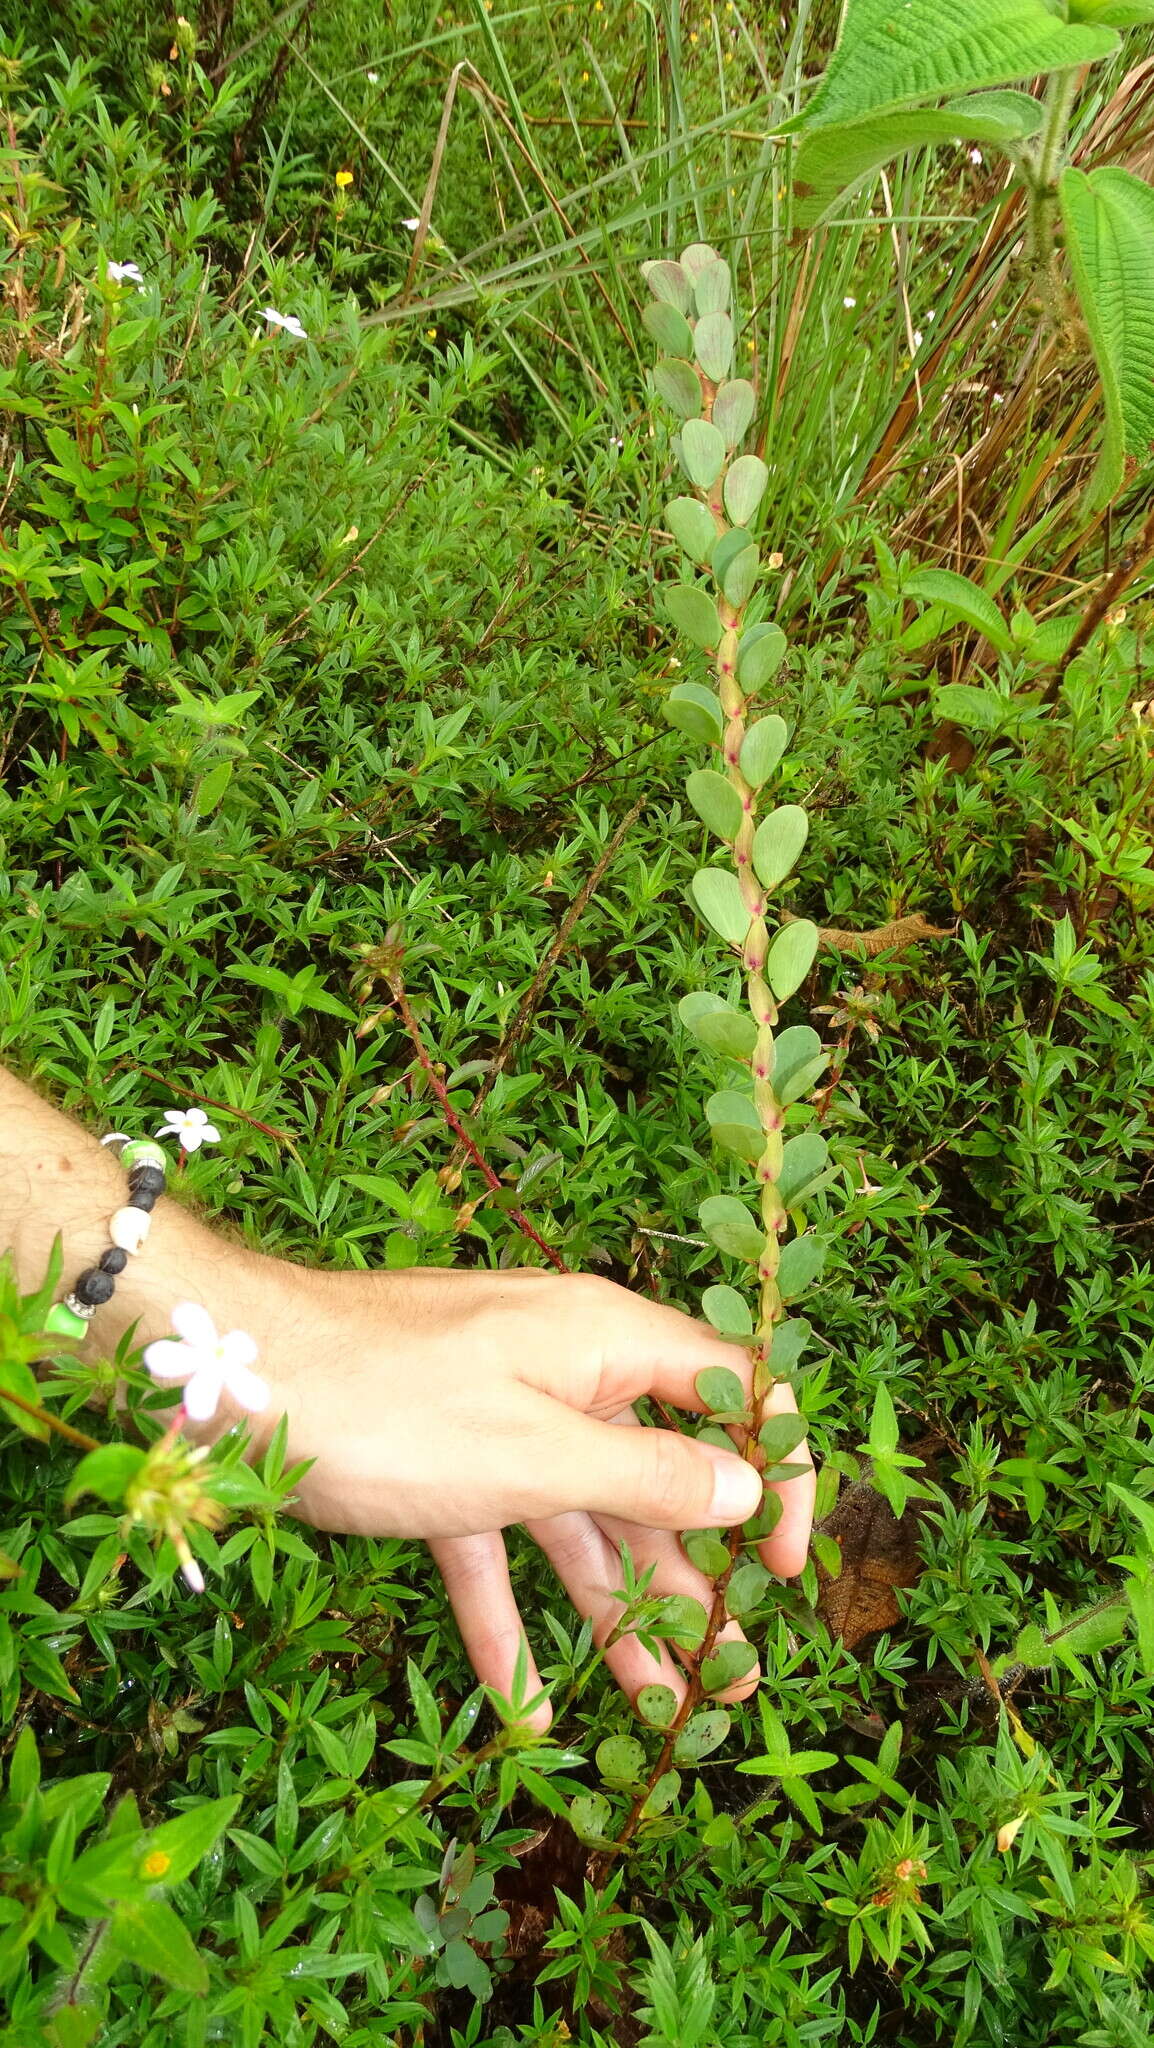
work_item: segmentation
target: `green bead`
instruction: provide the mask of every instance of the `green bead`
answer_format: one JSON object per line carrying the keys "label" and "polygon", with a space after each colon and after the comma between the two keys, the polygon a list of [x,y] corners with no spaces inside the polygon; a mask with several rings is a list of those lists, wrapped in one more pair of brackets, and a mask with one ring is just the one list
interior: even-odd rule
{"label": "green bead", "polygon": [[44,1331],[49,1334],[77,1338],[82,1338],[87,1334],[88,1322],[61,1301],[52,1305],[44,1320]]}
{"label": "green bead", "polygon": [[166,1173],[170,1162],[162,1146],[151,1140],[138,1140],[131,1142],[123,1148],[120,1154],[120,1163],[126,1172],[145,1165],[155,1167]]}

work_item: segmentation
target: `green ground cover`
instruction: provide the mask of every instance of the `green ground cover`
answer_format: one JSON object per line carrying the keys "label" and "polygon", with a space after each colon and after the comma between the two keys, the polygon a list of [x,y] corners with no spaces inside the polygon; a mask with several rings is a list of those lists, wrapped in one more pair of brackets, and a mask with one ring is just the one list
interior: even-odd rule
{"label": "green ground cover", "polygon": [[[514,1561],[543,1673],[566,1710],[536,1748],[467,1709],[471,1680],[436,1577],[415,1545],[325,1538],[280,1517],[276,1456],[196,1598],[138,1532],[123,1567],[116,1511],[65,1501],[75,1453],[9,1428],[1,1443],[0,1707],[8,1788],[0,1860],[0,1954],[13,2043],[520,2046],[524,2044],[1143,2043],[1151,2038],[1152,1387],[1151,945],[1148,468],[1131,454],[1108,502],[1093,503],[1104,420],[1088,325],[1038,285],[1001,157],[969,142],[899,156],[812,233],[771,128],[804,100],[830,54],[837,10],[805,7],[767,28],[733,8],[519,7],[212,6],[185,24],[77,4],[38,8],[0,46],[6,112],[0,655],[0,1056],[75,1112],[128,1129],[170,1101],[218,1104],[225,1142],[189,1162],[190,1191],[268,1250],[334,1266],[537,1263],[514,1208],[564,1257],[696,1312],[702,1286],[738,1276],[698,1226],[701,1196],[744,1187],[736,1160],[711,1148],[701,1106],[733,1073],[676,1021],[686,992],[738,988],[686,892],[712,843],[683,795],[687,747],[662,708],[699,659],[666,628],[656,597],[680,561],[665,524],[671,421],[649,402],[640,262],[706,235],[733,260],[770,484],[760,524],[769,606],[790,647],[768,700],[792,731],[777,798],[810,812],[787,907],[831,933],[787,1015],[830,1041],[835,1084],[795,1113],[820,1122],[837,1170],[806,1211],[827,1246],[799,1393],[823,1467],[824,1546],[799,1585],[755,1587],[743,1623],[762,1653],[764,1707],[704,1712],[624,1856],[603,1856],[661,1745],[614,1690],[528,1546]],[[171,1903],[196,1947],[90,1952],[65,1873],[126,1794],[149,1826],[184,1826]],[[1141,7],[1068,11],[1124,24],[1117,51],[1080,73],[1070,141],[1080,163],[1148,170],[1154,122]],[[398,927],[422,1038],[501,1193],[464,1162],[372,958]],[[1133,575],[1064,668],[1072,633],[1129,555]],[[918,1491],[899,1522],[890,1413]],[[947,603],[924,571],[970,576],[986,596]],[[85,1388],[62,1370],[51,1398],[71,1413]]]}

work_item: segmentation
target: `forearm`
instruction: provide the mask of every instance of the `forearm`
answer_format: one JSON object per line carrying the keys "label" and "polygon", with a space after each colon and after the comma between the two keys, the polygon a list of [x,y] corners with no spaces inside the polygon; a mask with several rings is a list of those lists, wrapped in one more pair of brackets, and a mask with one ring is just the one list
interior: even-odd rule
{"label": "forearm", "polygon": [[[60,1234],[63,1251],[61,1295],[109,1248],[109,1219],[127,1202],[126,1177],[112,1150],[0,1068],[0,1251],[12,1250],[20,1285],[28,1291],[42,1281],[55,1237]],[[156,1204],[147,1241],[116,1278],[114,1297],[93,1316],[83,1348],[94,1356],[112,1352],[129,1326],[136,1325],[135,1343],[169,1335],[171,1310],[178,1302],[194,1302],[206,1308],[221,1330],[257,1316],[266,1329],[275,1321],[280,1263],[232,1244],[193,1215],[179,1200],[167,1195]]]}

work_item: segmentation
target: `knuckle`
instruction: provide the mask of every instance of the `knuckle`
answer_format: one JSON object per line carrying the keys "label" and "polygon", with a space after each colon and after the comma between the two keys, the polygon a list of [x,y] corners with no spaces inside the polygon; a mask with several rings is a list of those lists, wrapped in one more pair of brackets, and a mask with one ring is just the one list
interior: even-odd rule
{"label": "knuckle", "polygon": [[700,1477],[679,1438],[666,1430],[646,1429],[639,1434],[643,1457],[647,1460],[647,1482],[646,1497],[651,1514],[662,1520],[692,1526],[702,1511],[702,1497],[708,1486],[708,1474]]}

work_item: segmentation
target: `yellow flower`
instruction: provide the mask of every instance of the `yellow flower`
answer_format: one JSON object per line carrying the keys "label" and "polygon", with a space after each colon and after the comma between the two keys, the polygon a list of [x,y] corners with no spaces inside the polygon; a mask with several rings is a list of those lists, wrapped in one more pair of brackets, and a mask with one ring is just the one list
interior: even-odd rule
{"label": "yellow flower", "polygon": [[172,1858],[162,1850],[154,1850],[145,1857],[141,1866],[141,1876],[154,1881],[161,1878],[170,1870]]}
{"label": "yellow flower", "polygon": [[353,173],[346,169],[341,169],[335,175],[335,183],[339,190],[350,186],[353,182]]}
{"label": "yellow flower", "polygon": [[436,326],[431,326],[425,330],[427,338],[436,338],[438,330],[437,330]]}

